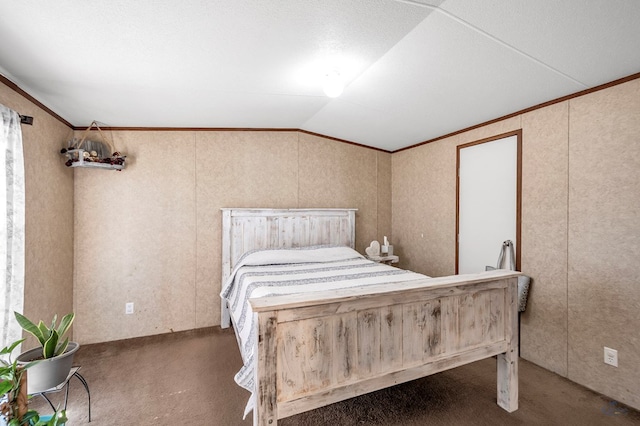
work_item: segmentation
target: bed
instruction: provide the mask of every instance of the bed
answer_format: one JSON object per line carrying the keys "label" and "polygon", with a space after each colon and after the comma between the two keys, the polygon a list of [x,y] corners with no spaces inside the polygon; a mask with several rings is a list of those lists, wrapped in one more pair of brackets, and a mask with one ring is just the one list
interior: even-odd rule
{"label": "bed", "polygon": [[[233,322],[244,364],[235,381],[252,392],[247,409],[253,409],[254,425],[276,425],[280,419],[336,402],[493,356],[497,357],[497,404],[508,412],[516,411],[518,404],[517,272],[499,270],[476,274],[432,278],[366,260],[355,251],[355,209],[223,209],[222,258],[221,327],[229,327]],[[301,284],[311,283],[312,291],[301,291]],[[337,276],[331,275],[335,265],[341,271]],[[278,279],[283,270],[289,275]],[[360,281],[366,274],[368,282]]]}

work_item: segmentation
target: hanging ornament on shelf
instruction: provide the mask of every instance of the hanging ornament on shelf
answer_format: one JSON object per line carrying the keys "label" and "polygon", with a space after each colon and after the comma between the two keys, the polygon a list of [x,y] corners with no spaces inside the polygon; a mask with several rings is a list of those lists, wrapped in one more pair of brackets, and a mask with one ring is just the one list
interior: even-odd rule
{"label": "hanging ornament on shelf", "polygon": [[[85,130],[80,138],[73,138],[68,142],[69,148],[63,148],[60,152],[67,157],[66,166],[71,167],[97,168],[115,170],[124,170],[126,157],[115,149],[113,144],[108,140],[95,120],[94,120],[89,127]],[[95,128],[102,140],[92,141],[87,139],[90,131]]]}

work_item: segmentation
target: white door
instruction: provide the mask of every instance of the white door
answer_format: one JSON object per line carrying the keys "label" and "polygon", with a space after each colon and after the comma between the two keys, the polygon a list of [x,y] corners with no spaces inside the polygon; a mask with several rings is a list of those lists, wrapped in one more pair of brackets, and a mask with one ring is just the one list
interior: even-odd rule
{"label": "white door", "polygon": [[457,273],[475,273],[483,271],[487,265],[495,266],[504,240],[512,240],[518,251],[519,227],[519,160],[520,132],[511,135],[497,139],[483,141],[458,147],[458,212]]}

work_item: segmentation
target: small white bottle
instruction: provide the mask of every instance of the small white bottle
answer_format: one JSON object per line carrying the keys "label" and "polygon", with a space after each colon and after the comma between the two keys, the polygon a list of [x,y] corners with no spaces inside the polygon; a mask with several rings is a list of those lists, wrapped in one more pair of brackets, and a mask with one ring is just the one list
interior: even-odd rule
{"label": "small white bottle", "polygon": [[387,256],[388,254],[389,248],[389,244],[388,240],[386,236],[384,236],[384,242],[382,246],[381,247],[381,255],[383,256]]}

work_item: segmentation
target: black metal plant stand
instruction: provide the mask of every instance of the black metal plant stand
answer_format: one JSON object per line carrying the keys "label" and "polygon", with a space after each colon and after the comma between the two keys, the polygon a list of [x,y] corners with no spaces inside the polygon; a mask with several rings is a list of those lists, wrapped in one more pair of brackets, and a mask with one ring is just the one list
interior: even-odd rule
{"label": "black metal plant stand", "polygon": [[65,389],[64,409],[66,410],[67,408],[69,389],[69,382],[72,377],[76,377],[83,385],[87,393],[88,397],[88,418],[91,423],[91,399],[89,387],[87,382],[79,372],[81,366],[72,367],[66,379],[62,383],[55,387],[39,393],[33,394],[41,396],[48,402],[54,412],[57,411],[51,400],[47,396],[46,394],[59,392],[63,389]]}

